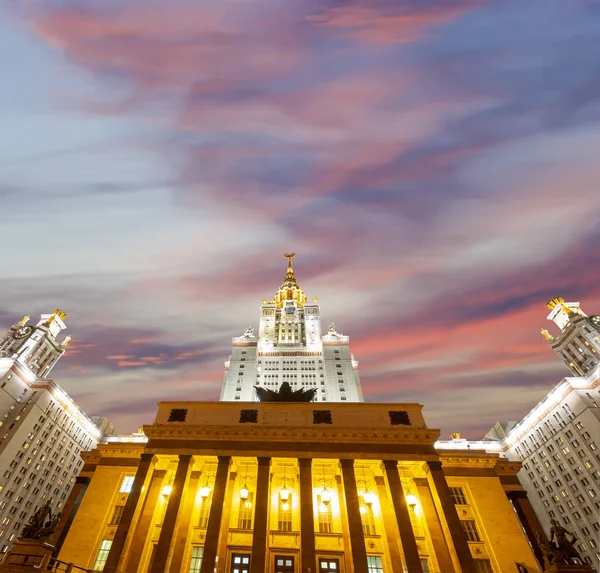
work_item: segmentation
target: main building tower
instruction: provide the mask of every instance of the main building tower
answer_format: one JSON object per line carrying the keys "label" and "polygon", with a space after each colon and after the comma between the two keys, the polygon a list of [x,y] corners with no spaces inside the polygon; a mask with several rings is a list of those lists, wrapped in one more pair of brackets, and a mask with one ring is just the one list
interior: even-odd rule
{"label": "main building tower", "polygon": [[292,263],[295,253],[285,255],[288,262],[284,281],[270,301],[262,300],[258,337],[250,327],[239,337],[234,337],[231,355],[225,365],[225,372],[220,401],[256,401],[255,385],[276,391],[285,381],[295,390],[302,387],[317,389],[315,401],[341,402],[363,402],[358,371],[358,363],[350,352],[349,337],[338,333],[333,325],[329,326],[326,334],[322,335],[320,309],[316,296],[313,303],[308,303],[306,295],[296,279]]}

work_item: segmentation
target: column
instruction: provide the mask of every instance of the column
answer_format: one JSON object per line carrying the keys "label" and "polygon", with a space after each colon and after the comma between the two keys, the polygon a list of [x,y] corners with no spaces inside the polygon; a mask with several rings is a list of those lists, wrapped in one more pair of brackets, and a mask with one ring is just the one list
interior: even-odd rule
{"label": "column", "polygon": [[269,569],[266,563],[266,556],[267,534],[269,510],[269,494],[270,468],[271,458],[267,457],[258,457],[258,467],[255,508],[253,530],[252,551],[250,573],[263,573]]}
{"label": "column", "polygon": [[362,525],[354,468],[354,460],[344,459],[339,462],[341,463],[344,492],[348,517],[348,522],[354,569],[354,573],[368,573],[366,549]]}
{"label": "column", "polygon": [[233,501],[233,495],[235,488],[237,473],[232,471],[230,471],[226,487],[221,520],[221,529],[220,538],[218,542],[217,558],[217,563],[226,563],[229,530],[230,526]]}
{"label": "column", "polygon": [[459,517],[452,499],[447,482],[442,469],[442,463],[439,461],[427,462],[429,473],[428,478],[434,499],[438,506],[438,512],[444,516],[448,528],[448,532],[456,553],[457,559],[462,573],[475,573],[475,565],[470,550],[466,536],[462,528]]}
{"label": "column", "polygon": [[508,491],[507,495],[515,510],[522,526],[526,533],[534,554],[540,567],[543,568],[544,562],[544,557],[537,540],[536,535],[538,531],[546,538],[543,528],[538,519],[529,500],[525,491]]}
{"label": "column", "polygon": [[227,476],[231,458],[228,456],[219,456],[212,499],[207,526],[203,557],[200,573],[213,573],[215,566],[215,560],[217,553],[219,537],[222,519],[223,505],[227,483]]}
{"label": "column", "polygon": [[301,573],[307,573],[316,572],[316,557],[314,527],[313,487],[312,470],[312,459],[302,458],[298,460],[299,466],[299,476],[300,496],[299,500],[300,512],[300,535],[301,557]]}
{"label": "column", "polygon": [[440,570],[449,573],[455,573],[455,570],[446,541],[439,516],[436,509],[427,480],[424,478],[415,478],[414,481],[416,485],[425,521],[433,546],[438,565]]}
{"label": "column", "polygon": [[150,573],[164,573],[168,568],[168,562],[170,549],[173,536],[177,523],[177,519],[180,512],[181,502],[189,470],[192,463],[192,456],[187,454],[185,455],[179,455],[179,460],[166,511],[163,521],[159,538],[156,548],[151,566]]}
{"label": "column", "polygon": [[125,573],[137,573],[140,561],[141,561],[144,547],[150,528],[166,472],[165,470],[155,470],[152,475],[147,493],[145,497],[137,524],[134,530],[130,547],[124,569]]}
{"label": "column", "polygon": [[91,481],[89,477],[80,476],[76,478],[75,485],[68,498],[63,510],[60,522],[56,530],[54,535],[58,535],[53,554],[53,557],[57,558],[63,543],[67,535],[84,496]]}
{"label": "column", "polygon": [[398,542],[398,537],[397,526],[394,513],[389,501],[384,478],[380,476],[375,476],[375,481],[377,488],[378,497],[385,529],[386,537],[391,563],[394,564],[402,563],[401,551]]}
{"label": "column", "polygon": [[403,489],[399,474],[397,461],[393,460],[385,460],[383,463],[394,510],[399,531],[406,567],[409,573],[423,573],[419,556],[417,546]]}
{"label": "column", "polygon": [[194,510],[199,481],[201,473],[200,471],[192,471],[190,475],[189,481],[185,488],[185,492],[183,500],[181,504],[180,519],[173,545],[173,554],[170,565],[169,570],[174,573],[178,573],[181,571],[183,555],[184,555],[189,536],[191,518]]}
{"label": "column", "polygon": [[142,490],[148,472],[153,462],[154,454],[142,454],[141,458],[131,491],[129,493],[123,512],[121,519],[117,528],[109,554],[103,570],[106,573],[115,573],[119,564],[128,534],[131,528],[134,515]]}

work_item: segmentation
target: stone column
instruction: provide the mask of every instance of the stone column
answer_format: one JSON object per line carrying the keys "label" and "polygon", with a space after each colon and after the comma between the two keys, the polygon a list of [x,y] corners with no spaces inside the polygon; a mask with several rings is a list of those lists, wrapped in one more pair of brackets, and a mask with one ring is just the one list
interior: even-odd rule
{"label": "stone column", "polygon": [[124,569],[125,573],[137,573],[139,565],[141,561],[145,544],[150,528],[166,472],[165,470],[155,470],[152,475],[147,493],[145,497],[137,524],[134,530],[130,547]]}
{"label": "stone column", "polygon": [[179,460],[166,511],[161,528],[161,532],[158,541],[149,573],[163,573],[168,570],[168,565],[169,555],[173,537],[180,512],[181,502],[190,467],[192,463],[192,456],[187,454],[185,455],[179,455]]}
{"label": "stone column", "polygon": [[192,515],[194,510],[199,481],[201,473],[200,471],[192,471],[187,485],[181,505],[180,518],[173,544],[173,554],[169,569],[173,573],[179,573],[182,569],[182,562],[186,547],[188,543],[188,537],[190,530],[190,524]]}
{"label": "stone column", "polygon": [[224,501],[230,462],[231,458],[228,456],[219,456],[216,475],[208,521],[201,569],[199,573],[213,573],[215,566],[215,560],[217,553]]}
{"label": "stone column", "polygon": [[354,569],[354,573],[368,573],[366,549],[362,525],[354,468],[354,460],[346,459],[340,460],[341,465],[345,500],[348,517],[348,523]]}
{"label": "stone column", "polygon": [[216,559],[217,564],[221,563],[225,564],[227,555],[228,539],[229,531],[231,523],[231,517],[233,501],[233,496],[235,488],[237,473],[233,471],[230,471],[226,487],[221,520],[221,529]]}
{"label": "stone column", "polygon": [[516,512],[520,522],[527,535],[530,544],[539,566],[543,569],[544,563],[544,557],[536,537],[536,533],[540,531],[545,539],[546,537],[543,528],[536,515],[525,491],[508,491],[507,495],[513,506]]}
{"label": "stone column", "polygon": [[423,573],[419,556],[417,546],[403,489],[399,474],[397,461],[393,460],[384,460],[383,463],[394,510],[399,531],[406,567],[409,573]]}
{"label": "stone column", "polygon": [[461,573],[475,573],[475,564],[468,543],[466,536],[462,528],[459,517],[452,499],[446,479],[442,469],[442,463],[438,461],[427,462],[427,467],[429,471],[428,478],[431,490],[434,496],[434,500],[438,506],[438,512],[444,516],[447,525],[450,538],[456,554]]}
{"label": "stone column", "polygon": [[455,569],[448,548],[442,527],[440,519],[435,506],[427,480],[424,478],[415,478],[414,481],[416,485],[425,521],[433,546],[438,565],[440,570],[449,573],[455,573]]}
{"label": "stone column", "polygon": [[400,550],[398,530],[394,513],[391,505],[389,501],[385,482],[384,478],[380,476],[375,476],[375,481],[383,520],[384,524],[390,559],[392,564],[402,563],[401,551]]}
{"label": "stone column", "polygon": [[256,492],[251,562],[250,573],[263,573],[269,569],[266,563],[267,545],[267,534],[269,510],[269,496],[270,468],[271,458],[267,457],[258,457],[258,470]]}
{"label": "stone column", "polygon": [[299,500],[300,510],[300,531],[301,561],[301,573],[317,572],[316,561],[314,521],[313,492],[312,467],[312,460],[307,458],[302,458],[298,460],[299,466],[299,476],[300,496]]}
{"label": "stone column", "polygon": [[57,540],[55,544],[55,549],[53,553],[53,557],[58,557],[59,552],[72,524],[75,516],[91,481],[89,477],[80,476],[76,478],[75,485],[68,498],[63,510],[60,522],[54,534]]}
{"label": "stone column", "polygon": [[125,543],[132,526],[132,522],[137,505],[141,495],[143,486],[153,461],[154,454],[142,454],[132,487],[126,502],[121,519],[117,528],[113,541],[104,569],[104,573],[115,573],[119,564]]}

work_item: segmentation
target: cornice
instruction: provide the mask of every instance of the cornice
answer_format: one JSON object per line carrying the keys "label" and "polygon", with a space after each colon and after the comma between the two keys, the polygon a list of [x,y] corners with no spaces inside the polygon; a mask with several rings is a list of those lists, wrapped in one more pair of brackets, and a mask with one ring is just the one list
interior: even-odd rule
{"label": "cornice", "polygon": [[193,425],[154,424],[150,426],[144,426],[144,431],[150,440],[163,440],[167,439],[253,442],[258,441],[300,442],[357,443],[392,443],[432,445],[439,436],[439,430],[408,428],[400,430],[383,430],[375,428],[299,428],[268,426],[262,426],[252,427],[248,425],[240,427]]}

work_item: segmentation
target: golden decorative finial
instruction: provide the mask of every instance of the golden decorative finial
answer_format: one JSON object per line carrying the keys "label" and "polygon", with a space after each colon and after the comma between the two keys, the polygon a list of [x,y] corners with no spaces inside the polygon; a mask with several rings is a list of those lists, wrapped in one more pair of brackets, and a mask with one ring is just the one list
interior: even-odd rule
{"label": "golden decorative finial", "polygon": [[314,296],[314,303],[316,304],[318,303],[318,299],[317,296]]}
{"label": "golden decorative finial", "polygon": [[56,308],[53,310],[53,314],[57,315],[61,320],[63,320],[67,318],[67,314],[63,311],[57,308]]}
{"label": "golden decorative finial", "polygon": [[288,253],[284,254],[284,256],[287,260],[288,258],[288,268],[291,268],[292,266],[292,260],[295,258],[296,254],[294,253]]}
{"label": "golden decorative finial", "polygon": [[262,303],[265,304],[267,303],[267,299],[265,298],[264,297]]}
{"label": "golden decorative finial", "polygon": [[25,315],[19,322],[18,324],[22,326],[26,324],[30,319],[30,317],[29,315]]}
{"label": "golden decorative finial", "polygon": [[553,340],[553,336],[545,329],[541,329],[541,333],[547,341]]}
{"label": "golden decorative finial", "polygon": [[574,314],[574,312],[568,307],[563,303],[562,302],[561,306],[564,312],[565,312],[569,315]]}
{"label": "golden decorative finial", "polygon": [[548,309],[553,310],[557,305],[558,304],[564,303],[564,298],[560,297],[554,297],[554,298],[549,301],[548,300],[547,307]]}
{"label": "golden decorative finial", "polygon": [[45,325],[50,325],[56,318],[56,316],[54,314],[50,316],[45,323]]}
{"label": "golden decorative finial", "polygon": [[72,339],[72,337],[71,336],[67,336],[62,343],[63,346],[67,347]]}
{"label": "golden decorative finial", "polygon": [[461,438],[461,434],[458,432],[454,432],[450,434],[450,438],[453,440],[457,440]]}

